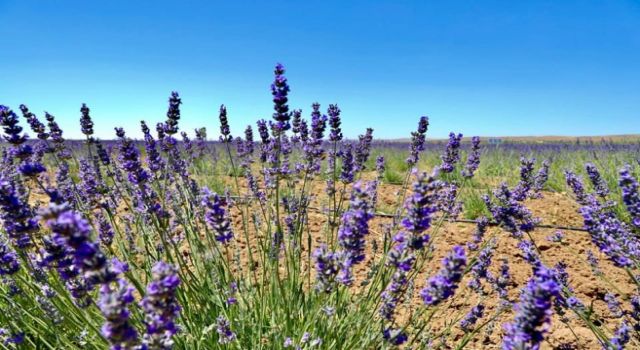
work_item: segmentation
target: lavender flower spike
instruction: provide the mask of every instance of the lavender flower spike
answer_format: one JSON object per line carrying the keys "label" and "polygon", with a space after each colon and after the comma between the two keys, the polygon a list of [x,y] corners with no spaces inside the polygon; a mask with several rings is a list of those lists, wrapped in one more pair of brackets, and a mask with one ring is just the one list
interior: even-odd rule
{"label": "lavender flower spike", "polygon": [[454,169],[456,164],[460,159],[459,151],[460,147],[460,143],[463,135],[451,132],[449,135],[449,140],[446,146],[445,153],[441,157],[442,163],[440,167],[440,170],[445,173],[451,173]]}
{"label": "lavender flower spike", "polygon": [[555,280],[553,271],[541,265],[535,272],[534,276],[527,284],[520,297],[520,302],[515,306],[516,314],[513,322],[505,326],[506,335],[503,339],[503,350],[530,349],[535,350],[539,349],[541,343],[551,317],[551,310],[553,298],[559,295],[560,287]]}
{"label": "lavender flower spike", "polygon": [[341,129],[341,120],[340,115],[341,111],[338,106],[334,104],[330,104],[327,111],[327,114],[329,117],[328,121],[331,129],[330,133],[329,138],[332,142],[336,142],[341,141],[343,137]]}
{"label": "lavender flower spike", "polygon": [[442,261],[442,267],[436,276],[429,278],[427,286],[420,292],[421,297],[426,305],[431,306],[437,305],[448,298],[453,295],[458,286],[458,284],[462,278],[463,271],[467,262],[465,252],[463,248],[459,246],[455,246],[448,256]]}
{"label": "lavender flower spike", "polygon": [[461,173],[463,177],[468,178],[472,178],[475,172],[478,168],[480,164],[480,137],[474,136],[471,141],[472,143],[470,152],[467,158],[467,161],[465,167]]}
{"label": "lavender flower spike", "polygon": [[176,134],[178,131],[178,122],[180,118],[180,104],[182,103],[178,93],[174,91],[171,95],[169,99],[169,107],[167,113],[167,119],[165,123],[165,128],[164,132],[170,136]]}
{"label": "lavender flower spike", "polygon": [[329,250],[326,245],[322,245],[321,247],[316,249],[313,253],[313,257],[315,262],[316,276],[317,281],[316,290],[320,292],[330,293],[334,290],[336,283],[336,279],[339,269],[337,255]]}
{"label": "lavender flower spike", "polygon": [[0,219],[5,232],[16,249],[25,249],[33,244],[32,235],[39,229],[39,225],[33,213],[32,209],[20,193],[14,181],[8,177],[0,175]]}
{"label": "lavender flower spike", "polygon": [[225,106],[221,104],[219,112],[220,128],[221,135],[220,137],[220,141],[226,143],[230,142],[233,138],[230,133],[230,128],[227,115],[227,110]]}
{"label": "lavender flower spike", "polygon": [[87,136],[90,140],[94,132],[93,128],[94,124],[89,114],[90,110],[83,102],[81,109],[80,108],[81,114],[81,120],[80,118],[81,129],[82,133]]}
{"label": "lavender flower spike", "polygon": [[227,204],[225,198],[221,197],[217,194],[210,191],[207,187],[202,189],[203,196],[201,203],[205,208],[205,220],[209,226],[214,232],[216,241],[220,242],[225,245],[228,244],[233,237],[233,233],[229,219],[225,208]]}
{"label": "lavender flower spike", "polygon": [[219,336],[218,342],[221,344],[228,344],[236,339],[236,334],[231,330],[229,321],[223,316],[218,316],[216,323],[217,325],[216,330]]}
{"label": "lavender flower spike", "polygon": [[602,198],[606,198],[609,193],[609,189],[607,183],[602,177],[598,169],[595,165],[591,163],[585,164],[585,169],[590,180],[594,188],[597,195]]}
{"label": "lavender flower spike", "polygon": [[152,269],[152,281],[148,284],[145,297],[141,300],[140,305],[144,312],[145,316],[146,333],[143,338],[143,344],[150,349],[171,349],[173,344],[172,336],[179,332],[175,322],[181,309],[176,298],[176,291],[180,283],[180,279],[175,268],[167,263],[160,261],[155,264]]}
{"label": "lavender flower spike", "polygon": [[289,112],[288,99],[288,94],[290,90],[286,77],[284,76],[285,70],[283,65],[277,64],[274,71],[275,77],[273,84],[271,86],[271,91],[273,96],[274,108],[275,111],[273,117],[276,122],[275,126],[278,133],[282,133],[290,129],[290,123],[291,113]]}
{"label": "lavender flower spike", "polygon": [[637,180],[631,174],[631,169],[629,165],[620,170],[620,176],[619,185],[622,190],[622,198],[627,210],[631,216],[632,224],[640,229],[640,194]]}
{"label": "lavender flower spike", "polygon": [[416,165],[419,159],[420,154],[425,148],[425,136],[428,128],[429,122],[427,116],[422,116],[419,121],[417,131],[411,133],[410,156],[406,159],[406,163],[411,167]]}
{"label": "lavender flower spike", "polygon": [[437,191],[441,184],[435,180],[435,175],[429,175],[422,173],[417,176],[416,182],[413,185],[413,193],[406,201],[405,206],[407,213],[405,217],[402,221],[402,226],[410,235],[408,244],[413,249],[422,249],[429,239],[429,235],[424,233],[431,225],[432,215],[437,211],[437,205],[436,201],[438,197]]}
{"label": "lavender flower spike", "polygon": [[19,270],[20,266],[16,252],[12,250],[4,240],[3,236],[0,240],[0,276],[12,275]]}
{"label": "lavender flower spike", "polygon": [[351,266],[364,261],[365,237],[369,232],[368,221],[373,218],[373,211],[370,207],[369,191],[359,182],[354,185],[349,209],[342,215],[341,221],[341,225],[338,232],[338,244],[343,249],[344,257],[343,268],[340,273],[339,278],[340,282],[346,285],[351,285]]}
{"label": "lavender flower spike", "polygon": [[102,328],[102,333],[105,337],[110,342],[112,350],[116,350],[133,349],[138,340],[138,335],[136,330],[130,322],[130,312],[127,306],[134,301],[133,289],[124,279],[118,280],[118,287],[114,289],[108,284],[103,285],[100,292],[100,299],[98,303],[100,309],[106,320]]}

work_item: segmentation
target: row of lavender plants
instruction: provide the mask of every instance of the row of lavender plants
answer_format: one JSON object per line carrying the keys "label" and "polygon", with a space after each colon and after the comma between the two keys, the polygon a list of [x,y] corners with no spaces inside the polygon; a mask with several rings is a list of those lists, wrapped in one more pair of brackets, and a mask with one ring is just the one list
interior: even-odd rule
{"label": "row of lavender plants", "polygon": [[[118,141],[109,146],[94,137],[94,125],[87,105],[80,108],[80,127],[87,140],[80,145],[66,141],[53,115],[46,113],[44,123],[23,104],[19,110],[38,140],[29,140],[15,111],[1,105],[0,118],[6,142],[0,174],[0,308],[0,343],[3,348],[47,349],[78,348],[147,349],[274,349],[464,348],[481,340],[505,312],[513,315],[501,329],[503,349],[537,349],[543,341],[553,313],[574,315],[606,350],[640,346],[640,296],[621,293],[606,296],[620,323],[603,325],[588,304],[573,292],[564,264],[548,265],[531,234],[538,222],[524,202],[541,196],[554,165],[553,158],[538,162],[528,156],[520,158],[518,181],[501,183],[491,193],[480,196],[483,205],[472,240],[445,253],[441,262],[433,262],[444,223],[456,219],[463,209],[462,195],[473,192],[480,160],[486,153],[476,136],[463,148],[462,135],[452,133],[447,143],[440,145],[433,167],[423,163],[429,119],[421,116],[393,180],[389,181],[389,163],[373,141],[373,129],[368,129],[356,140],[345,140],[341,130],[341,112],[338,106],[313,104],[309,120],[288,105],[289,86],[282,65],[277,65],[271,90],[274,106],[273,119],[257,121],[257,139],[248,125],[240,138],[232,135],[225,106],[220,106],[220,140],[212,153],[204,128],[196,130],[194,140],[179,129],[181,98],[172,92],[165,121],[152,128],[142,121],[143,145],[131,139],[121,127],[114,130]],[[640,195],[631,164],[620,169],[615,189],[594,164],[586,165],[589,185],[568,168],[563,175],[574,194],[593,244],[638,286],[636,274],[639,265]],[[508,296],[514,285],[505,260],[490,273],[498,235],[511,235],[531,267],[531,277],[515,299]],[[388,209],[380,239],[371,236],[382,182],[398,182],[398,202]],[[211,189],[202,185],[217,161],[228,167]],[[467,309],[452,308],[454,299],[467,297],[474,292],[480,301]],[[433,320],[446,315],[449,322],[437,327]],[[423,277],[426,268],[435,264],[441,267]],[[551,239],[562,243],[560,232]],[[588,257],[597,269],[594,255]]]}

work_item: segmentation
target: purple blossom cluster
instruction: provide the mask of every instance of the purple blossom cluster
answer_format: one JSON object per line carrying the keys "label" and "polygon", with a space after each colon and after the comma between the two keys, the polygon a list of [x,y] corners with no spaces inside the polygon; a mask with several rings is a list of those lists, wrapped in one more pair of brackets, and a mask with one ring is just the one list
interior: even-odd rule
{"label": "purple blossom cluster", "polygon": [[32,235],[39,230],[39,224],[18,183],[13,179],[7,176],[0,174],[0,220],[5,233],[17,249],[24,250],[33,245],[34,239]]}
{"label": "purple blossom cluster", "polygon": [[206,187],[202,189],[202,199],[201,203],[205,209],[205,220],[207,224],[213,231],[215,236],[215,240],[225,245],[229,243],[233,238],[233,232],[226,208],[227,206],[227,202],[225,198],[213,193]]}
{"label": "purple blossom cluster", "polygon": [[539,349],[541,343],[547,328],[551,320],[551,316],[553,299],[559,295],[560,287],[557,283],[554,277],[553,271],[541,266],[527,284],[521,294],[519,303],[515,307],[516,315],[512,323],[505,325],[505,336],[501,347],[505,350],[526,349]]}
{"label": "purple blossom cluster", "polygon": [[102,333],[104,337],[108,339],[113,350],[128,349],[132,349],[138,344],[138,334],[130,319],[130,312],[127,305],[134,303],[133,289],[124,279],[119,279],[117,287],[113,288],[108,283],[102,286],[100,292],[100,298],[98,302],[99,307],[106,320],[102,328]]}
{"label": "purple blossom cluster", "polygon": [[460,159],[460,147],[463,134],[456,134],[452,132],[449,135],[449,139],[444,152],[441,156],[442,163],[440,166],[440,170],[444,173],[450,173],[454,170],[456,165]]}
{"label": "purple blossom cluster", "polygon": [[585,164],[585,169],[587,173],[589,179],[594,189],[596,194],[603,199],[607,197],[609,193],[609,188],[607,184],[601,175],[599,170],[595,165],[591,163]]}
{"label": "purple blossom cluster", "polygon": [[140,306],[144,312],[144,322],[146,326],[146,330],[143,337],[143,345],[150,349],[170,349],[173,345],[173,336],[179,331],[175,321],[179,315],[181,308],[177,299],[177,289],[181,282],[175,267],[164,262],[160,261],[155,264],[152,269],[152,280],[148,285],[146,289],[146,294],[140,302]]}
{"label": "purple blossom cluster", "polygon": [[533,230],[537,221],[532,215],[531,211],[521,203],[522,197],[515,190],[512,192],[504,182],[493,193],[495,200],[494,202],[488,195],[483,196],[483,199],[494,219],[501,227],[516,237],[521,237],[524,232],[529,232]]}
{"label": "purple blossom cluster", "polygon": [[[349,261],[345,265],[349,265],[357,264],[363,261],[365,257],[365,238],[369,233],[369,222],[373,217],[373,211],[371,207],[370,196],[368,189],[373,183],[364,184],[359,182],[354,184],[351,196],[349,208],[341,217],[341,224],[338,231],[338,244],[344,253],[345,259]],[[345,271],[345,281],[349,280],[350,272]]]}
{"label": "purple blossom cluster", "polygon": [[474,135],[471,140],[471,149],[469,154],[467,158],[467,161],[464,168],[460,173],[466,178],[472,178],[477,170],[480,164],[480,137]]}
{"label": "purple blossom cluster", "polygon": [[463,275],[464,269],[467,263],[466,255],[464,249],[460,246],[455,246],[449,254],[442,260],[442,267],[438,273],[434,276],[429,278],[427,282],[427,286],[421,290],[420,295],[425,305],[434,306],[439,304],[453,295]]}
{"label": "purple blossom cluster", "polygon": [[288,104],[288,94],[290,90],[286,77],[284,76],[285,70],[283,65],[277,64],[274,71],[275,77],[274,81],[271,86],[271,92],[273,97],[274,107],[273,119],[277,122],[274,125],[278,135],[290,129],[290,122],[291,115]]}
{"label": "purple blossom cluster", "polygon": [[411,133],[410,154],[408,158],[406,159],[406,163],[411,167],[415,166],[418,162],[420,154],[425,148],[426,133],[428,129],[429,124],[429,120],[427,116],[422,116],[419,121],[418,125],[417,130]]}
{"label": "purple blossom cluster", "polygon": [[631,223],[636,227],[640,228],[640,192],[637,180],[631,175],[631,171],[629,165],[620,170],[620,176],[619,185],[622,191],[622,199],[631,217]]}

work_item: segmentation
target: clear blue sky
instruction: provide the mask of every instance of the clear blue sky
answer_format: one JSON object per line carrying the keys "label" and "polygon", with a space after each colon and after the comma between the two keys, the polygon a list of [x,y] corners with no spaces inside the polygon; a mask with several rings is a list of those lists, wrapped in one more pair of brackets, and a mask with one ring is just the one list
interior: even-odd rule
{"label": "clear blue sky", "polygon": [[222,102],[227,105],[234,135],[259,118],[270,118],[272,111],[269,87],[275,62],[285,64],[292,89],[290,103],[308,115],[311,102],[338,103],[343,111],[345,133],[352,138],[371,125],[377,138],[407,137],[421,115],[431,116],[431,137],[442,137],[452,130],[471,135],[588,135],[640,133],[640,1],[252,1],[62,1],[0,0],[0,102],[16,109],[22,102],[42,117],[44,109],[57,116],[69,137],[80,137],[78,124],[80,103],[86,102],[92,111],[100,138],[113,138],[113,126],[123,126],[136,137],[140,118],[155,123],[164,119],[169,93],[177,89],[184,100],[182,128],[208,127],[210,137],[218,137],[217,109]]}

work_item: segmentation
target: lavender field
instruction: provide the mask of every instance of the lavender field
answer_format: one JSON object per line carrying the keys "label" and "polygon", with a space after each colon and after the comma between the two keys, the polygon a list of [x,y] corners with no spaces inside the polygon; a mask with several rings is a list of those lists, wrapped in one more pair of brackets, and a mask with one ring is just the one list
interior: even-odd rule
{"label": "lavender field", "polygon": [[276,65],[270,91],[273,102],[272,118],[246,126],[233,124],[234,114],[221,105],[218,119],[195,130],[182,130],[181,98],[176,91],[170,95],[165,119],[142,121],[143,141],[129,137],[133,131],[115,128],[112,141],[96,139],[90,108],[79,101],[78,124],[86,140],[66,140],[55,116],[20,106],[0,106],[2,165],[0,172],[0,345],[3,349],[572,349],[639,349],[640,341],[640,140],[578,139],[537,142],[480,138],[451,132],[448,141],[429,138],[429,124],[439,120],[415,115],[415,130],[406,130],[407,141],[376,140],[374,129],[364,129],[358,139],[345,139],[341,128],[351,120],[336,104],[289,106],[290,88],[283,65]]}

